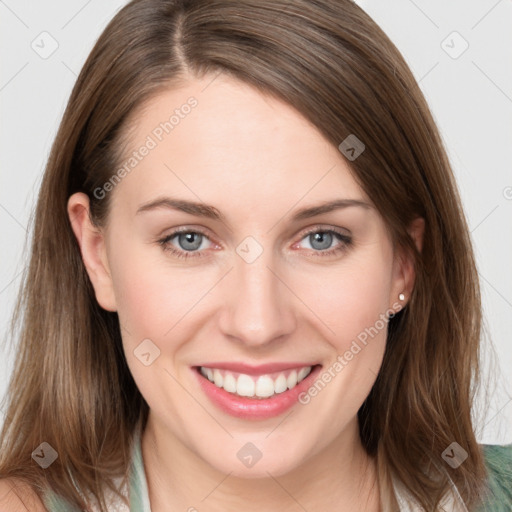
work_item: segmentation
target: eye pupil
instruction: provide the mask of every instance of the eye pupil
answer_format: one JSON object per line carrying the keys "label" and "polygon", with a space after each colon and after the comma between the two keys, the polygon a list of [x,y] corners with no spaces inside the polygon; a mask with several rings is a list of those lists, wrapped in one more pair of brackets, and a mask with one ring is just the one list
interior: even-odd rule
{"label": "eye pupil", "polygon": [[[332,240],[333,234],[326,232],[318,232],[311,235],[313,237],[311,240],[311,246],[316,249],[327,249],[332,245]],[[315,246],[316,242],[320,242],[320,246]]]}

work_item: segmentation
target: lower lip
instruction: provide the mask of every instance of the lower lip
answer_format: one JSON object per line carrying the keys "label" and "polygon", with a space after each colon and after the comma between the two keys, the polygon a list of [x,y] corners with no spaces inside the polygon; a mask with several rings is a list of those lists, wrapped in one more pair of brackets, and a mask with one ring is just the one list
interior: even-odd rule
{"label": "lower lip", "polygon": [[289,409],[298,402],[298,398],[300,394],[308,389],[314,381],[321,370],[321,366],[317,365],[312,370],[310,374],[296,386],[292,389],[279,394],[275,394],[271,397],[262,399],[242,397],[228,392],[223,389],[218,387],[200,374],[198,367],[192,368],[198,379],[201,387],[204,392],[211,401],[224,412],[238,418],[253,420],[266,419],[280,415]]}

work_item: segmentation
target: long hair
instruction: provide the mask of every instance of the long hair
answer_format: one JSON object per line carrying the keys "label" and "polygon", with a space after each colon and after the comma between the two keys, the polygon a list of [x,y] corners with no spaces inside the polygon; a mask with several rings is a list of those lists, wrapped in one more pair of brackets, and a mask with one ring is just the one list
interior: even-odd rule
{"label": "long hair", "polygon": [[[74,86],[48,160],[35,211],[29,268],[23,280],[13,321],[18,330],[19,346],[8,394],[9,401],[1,437],[0,476],[24,478],[40,496],[48,488],[81,507],[86,506],[75,486],[94,495],[105,512],[104,486],[115,489],[114,479],[126,474],[135,426],[146,421],[149,407],[138,390],[124,358],[118,316],[99,307],[67,215],[67,199],[78,190],[90,196],[92,221],[101,226],[107,219],[111,196],[100,199],[94,194],[117,170],[130,123],[137,110],[161,90],[175,87],[182,79],[225,73],[291,105],[308,120],[336,147],[352,133],[365,144],[365,152],[349,163],[354,176],[380,212],[396,245],[405,248],[415,258],[416,282],[408,305],[389,322],[387,345],[379,376],[358,414],[361,440],[368,454],[377,457],[380,481],[389,483],[393,474],[428,512],[436,509],[443,494],[455,483],[468,508],[479,502],[486,471],[472,425],[471,408],[479,375],[479,348],[481,313],[479,284],[468,228],[446,152],[422,92],[396,46],[360,7],[348,0],[134,0],[118,12],[98,39]],[[31,459],[31,452],[45,440],[59,453],[56,461],[44,471]],[[443,451],[455,440],[469,455],[456,470],[442,460]],[[425,219],[424,245],[419,253],[407,231],[408,224],[419,215]],[[382,499],[387,508],[396,505],[392,493]]]}

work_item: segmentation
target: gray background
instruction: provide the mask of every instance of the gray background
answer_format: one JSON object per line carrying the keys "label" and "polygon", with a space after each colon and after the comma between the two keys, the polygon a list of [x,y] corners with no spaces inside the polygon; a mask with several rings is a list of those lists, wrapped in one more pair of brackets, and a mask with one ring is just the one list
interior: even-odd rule
{"label": "gray background", "polygon": [[[428,100],[446,145],[457,178],[477,256],[488,335],[484,339],[483,357],[488,376],[496,380],[491,397],[479,399],[474,412],[487,410],[478,424],[477,435],[480,442],[493,443],[512,442],[512,177],[512,30],[512,0],[455,1],[428,0],[358,0],[359,4],[375,19],[404,55]],[[0,337],[4,341],[20,277],[27,260],[24,245],[28,223],[50,148],[71,89],[86,57],[102,30],[125,1],[74,0],[44,1],[0,0],[1,73],[0,78],[1,129],[0,204],[1,259],[0,272]],[[3,397],[16,351],[0,344],[0,397]]]}

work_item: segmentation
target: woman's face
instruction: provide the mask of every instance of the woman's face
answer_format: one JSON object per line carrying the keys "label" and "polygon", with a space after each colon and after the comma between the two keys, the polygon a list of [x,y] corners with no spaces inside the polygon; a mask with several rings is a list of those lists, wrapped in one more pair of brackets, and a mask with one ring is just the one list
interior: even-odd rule
{"label": "woman's face", "polygon": [[[82,217],[82,253],[98,299],[103,308],[118,312],[127,361],[138,387],[150,407],[150,427],[221,471],[249,477],[284,474],[320,454],[335,443],[353,443],[357,436],[357,412],[375,381],[384,353],[387,328],[386,316],[400,309],[399,293],[409,290],[413,277],[410,265],[395,254],[382,218],[353,177],[345,156],[289,105],[270,98],[231,78],[210,76],[155,96],[136,117],[122,172],[94,195],[112,194],[111,209],[105,229],[98,233]],[[70,215],[79,213],[79,197],[70,200]],[[340,200],[339,208],[321,207]]]}

